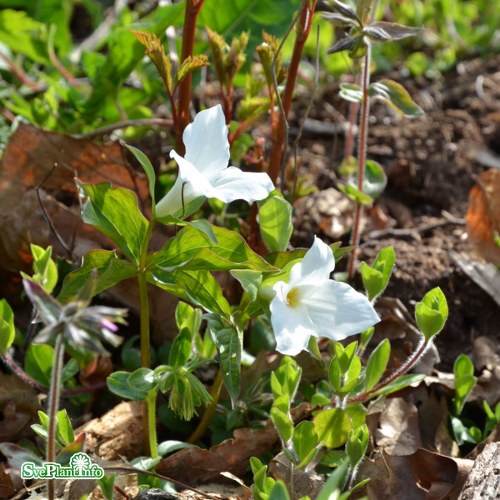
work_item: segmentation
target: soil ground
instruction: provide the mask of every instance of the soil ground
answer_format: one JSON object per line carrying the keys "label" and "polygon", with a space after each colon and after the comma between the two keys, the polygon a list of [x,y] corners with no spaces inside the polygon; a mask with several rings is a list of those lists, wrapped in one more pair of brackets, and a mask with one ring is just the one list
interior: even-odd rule
{"label": "soil ground", "polygon": [[[500,151],[500,55],[486,61],[476,59],[460,63],[454,71],[433,82],[423,80],[402,82],[425,112],[423,116],[413,119],[397,117],[381,103],[373,105],[369,134],[368,157],[379,162],[387,172],[388,184],[374,211],[366,218],[360,258],[372,262],[380,248],[393,244],[396,252],[396,270],[384,295],[400,298],[412,312],[414,303],[433,287],[440,286],[447,296],[450,312],[448,323],[436,342],[441,358],[440,370],[449,371],[460,352],[470,353],[474,338],[485,335],[498,345],[500,338],[500,309],[494,300],[468,277],[454,262],[451,252],[469,252],[473,250],[467,239],[464,218],[467,211],[469,191],[475,183],[475,176],[488,169],[481,160],[481,151],[488,150],[494,154]],[[332,241],[339,239],[338,216],[346,213],[343,203],[330,188],[336,185],[338,174],[337,169],[343,155],[343,143],[333,136],[328,137],[328,127],[324,125],[323,136],[309,136],[306,125],[299,155],[304,158],[301,172],[309,174],[320,190],[311,199],[297,203],[295,244],[310,245],[311,234],[318,234]],[[338,88],[319,89],[309,117],[323,123],[340,121],[347,115],[346,105],[337,98]],[[307,104],[299,102],[296,111],[296,121]]]}

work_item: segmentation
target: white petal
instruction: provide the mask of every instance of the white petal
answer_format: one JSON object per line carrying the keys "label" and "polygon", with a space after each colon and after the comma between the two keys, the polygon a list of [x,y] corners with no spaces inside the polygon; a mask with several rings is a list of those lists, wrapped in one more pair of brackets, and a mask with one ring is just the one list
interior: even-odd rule
{"label": "white petal", "polygon": [[290,272],[290,280],[289,282],[291,286],[302,285],[311,285],[309,284],[319,285],[329,279],[330,273],[334,270],[335,264],[333,253],[329,246],[315,236],[313,244],[304,257],[302,261],[294,265]]}
{"label": "white petal", "polygon": [[209,181],[204,174],[198,171],[190,162],[183,158],[174,151],[171,151],[170,156],[175,159],[179,167],[179,175],[171,190],[156,204],[156,213],[158,217],[162,217],[175,214],[182,211],[182,207],[200,196],[213,197],[213,188]]}
{"label": "white petal", "polygon": [[220,105],[218,105],[198,113],[193,122],[186,127],[183,134],[183,140],[186,150],[185,159],[193,165],[210,180],[228,166],[230,156],[229,149],[229,144],[227,138],[228,134],[228,130],[225,123],[225,117]]}
{"label": "white petal", "polygon": [[236,200],[241,199],[251,203],[255,201],[265,199],[274,188],[272,181],[266,173],[256,173],[244,172],[235,167],[228,167],[211,180],[215,191],[214,197],[226,203]]}
{"label": "white petal", "polygon": [[320,286],[301,287],[302,296],[301,305],[307,308],[307,312],[314,326],[315,336],[321,336],[336,340],[340,340],[348,336],[359,333],[380,321],[379,317],[366,297],[347,284],[330,280]]}
{"label": "white petal", "polygon": [[277,295],[270,303],[271,319],[272,325],[277,344],[276,349],[279,353],[290,355],[296,355],[306,348],[310,338],[313,333],[311,329],[312,324],[306,314],[299,308],[290,308],[282,298],[284,294],[277,290]]}

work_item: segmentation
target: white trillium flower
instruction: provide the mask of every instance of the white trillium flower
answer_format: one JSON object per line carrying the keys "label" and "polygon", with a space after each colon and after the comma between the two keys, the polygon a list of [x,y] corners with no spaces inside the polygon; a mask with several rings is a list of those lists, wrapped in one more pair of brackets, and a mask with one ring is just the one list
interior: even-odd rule
{"label": "white trillium flower", "polygon": [[157,217],[182,214],[183,203],[185,207],[192,201],[201,197],[216,198],[226,203],[236,200],[241,199],[251,203],[257,200],[265,199],[274,188],[272,181],[266,173],[254,173],[244,172],[233,166],[228,166],[230,157],[227,127],[225,123],[225,117],[220,104],[197,114],[193,122],[186,127],[183,134],[183,140],[186,152],[184,158],[172,150],[170,154],[171,158],[175,159],[179,167],[179,175],[173,187],[156,205],[156,211]]}
{"label": "white trillium flower", "polygon": [[360,332],[381,321],[368,299],[349,285],[328,278],[336,265],[332,250],[316,236],[313,244],[302,260],[291,268],[289,282],[279,281],[273,287],[276,293],[270,305],[272,325],[277,344],[276,350],[283,354],[295,355],[307,348],[311,336],[318,337],[326,337],[337,341]]}

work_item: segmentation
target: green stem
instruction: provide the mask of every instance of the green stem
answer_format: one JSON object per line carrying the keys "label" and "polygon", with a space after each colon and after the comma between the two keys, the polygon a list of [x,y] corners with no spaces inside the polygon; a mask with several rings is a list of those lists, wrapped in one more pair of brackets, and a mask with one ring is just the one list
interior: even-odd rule
{"label": "green stem", "polygon": [[157,389],[155,388],[148,391],[146,402],[147,402],[147,408],[149,436],[149,453],[152,458],[158,457],[158,449],[156,429],[156,411]]}
{"label": "green stem", "polygon": [[[60,392],[64,350],[63,336],[61,332],[57,337],[54,349],[54,353],[50,387],[48,399],[49,404],[48,413],[49,423],[48,427],[47,448],[47,462],[55,462],[56,454],[57,412],[58,414],[59,398]],[[55,496],[54,479],[47,479],[48,499],[53,500]]]}
{"label": "green stem", "polygon": [[201,439],[205,433],[215,413],[217,404],[219,399],[221,390],[223,383],[223,378],[222,373],[219,369],[216,378],[212,386],[211,393],[212,400],[210,404],[205,411],[202,418],[199,423],[197,427],[187,441],[189,443],[194,443]]}
{"label": "green stem", "polygon": [[[141,366],[144,368],[150,368],[150,325],[149,304],[147,286],[147,270],[146,266],[149,247],[154,227],[154,221],[149,221],[147,230],[143,244],[139,265],[138,283],[139,287],[140,315],[140,335],[141,357]],[[155,400],[153,405],[149,404],[149,394],[147,400],[143,402],[142,413],[143,411],[144,435],[144,444],[147,451],[152,454],[156,447]],[[152,448],[151,444],[154,439],[155,443]],[[151,415],[151,408],[154,410]]]}

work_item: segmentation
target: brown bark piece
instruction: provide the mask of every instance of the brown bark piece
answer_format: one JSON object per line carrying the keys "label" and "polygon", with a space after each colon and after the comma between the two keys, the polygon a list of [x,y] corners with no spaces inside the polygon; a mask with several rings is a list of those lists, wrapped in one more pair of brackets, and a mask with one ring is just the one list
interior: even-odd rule
{"label": "brown bark piece", "polygon": [[464,486],[460,495],[459,500],[487,500],[500,499],[500,442],[497,442],[488,444],[477,458]]}

